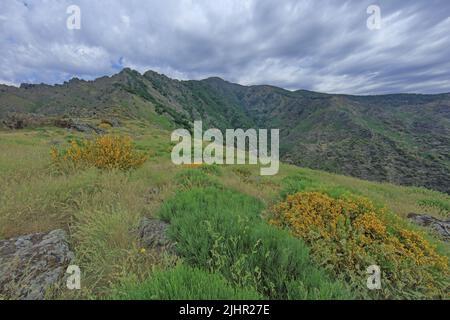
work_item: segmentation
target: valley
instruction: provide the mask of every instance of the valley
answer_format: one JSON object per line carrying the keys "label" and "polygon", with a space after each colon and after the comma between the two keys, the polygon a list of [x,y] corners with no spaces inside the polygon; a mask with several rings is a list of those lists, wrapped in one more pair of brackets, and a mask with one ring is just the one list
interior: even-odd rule
{"label": "valley", "polygon": [[227,82],[219,78],[210,78],[199,81],[178,81],[152,71],[142,74],[130,69],[125,69],[112,77],[102,77],[92,81],[74,79],[61,85],[23,85],[19,88],[0,85],[0,119],[6,119],[13,114],[37,114],[41,116],[64,117],[93,117],[98,119],[114,117],[143,120],[167,129],[185,128],[192,131],[194,120],[202,120],[205,127],[218,129],[255,128],[280,129],[280,158],[285,162],[300,166],[377,181],[382,181],[411,186],[421,186],[440,191],[450,193],[450,94],[425,95],[405,94],[369,96],[332,95],[301,90],[289,91],[266,85],[248,87]]}

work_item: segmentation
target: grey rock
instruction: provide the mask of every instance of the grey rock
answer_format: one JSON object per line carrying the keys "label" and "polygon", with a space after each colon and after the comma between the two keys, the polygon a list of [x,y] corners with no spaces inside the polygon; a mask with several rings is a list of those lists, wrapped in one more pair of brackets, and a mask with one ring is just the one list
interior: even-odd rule
{"label": "grey rock", "polygon": [[138,230],[138,236],[142,244],[145,248],[156,249],[160,251],[168,251],[172,252],[174,248],[174,244],[167,236],[167,231],[170,225],[158,219],[151,219],[144,217],[141,221]]}
{"label": "grey rock", "polygon": [[38,127],[48,125],[52,123],[49,118],[41,115],[30,113],[16,113],[7,113],[5,117],[1,121],[3,126],[9,129],[18,130],[30,127]]}
{"label": "grey rock", "polygon": [[423,214],[410,213],[407,217],[412,221],[419,225],[430,228],[436,232],[442,239],[446,241],[450,241],[450,220],[440,220],[429,215]]}
{"label": "grey rock", "polygon": [[93,132],[97,134],[104,134],[106,130],[99,128],[87,123],[83,123],[75,120],[62,118],[63,119],[58,119],[54,121],[54,125],[58,127],[64,128],[71,129],[81,132],[85,132],[89,133]]}
{"label": "grey rock", "polygon": [[109,118],[107,119],[103,119],[102,118],[101,123],[109,124],[112,127],[120,127],[121,125],[120,121],[118,119],[114,118]]}
{"label": "grey rock", "polygon": [[56,284],[63,278],[66,269],[74,257],[68,246],[66,232],[62,230],[58,229],[47,233],[37,233],[0,241],[0,295],[10,299],[40,300],[45,298],[46,290],[51,286]]}
{"label": "grey rock", "polygon": [[86,123],[82,123],[74,122],[72,126],[72,128],[78,131],[83,132],[94,132],[97,134],[103,134],[106,132],[102,129]]}

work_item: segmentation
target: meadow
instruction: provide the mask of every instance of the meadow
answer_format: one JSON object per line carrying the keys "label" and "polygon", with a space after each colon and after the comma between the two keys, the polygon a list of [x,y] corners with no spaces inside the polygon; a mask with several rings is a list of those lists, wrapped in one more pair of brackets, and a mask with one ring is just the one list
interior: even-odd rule
{"label": "meadow", "polygon": [[[259,165],[228,165],[176,166],[169,160],[172,147],[169,131],[137,121],[125,121],[121,128],[107,128],[109,134],[131,137],[134,151],[145,153],[146,159],[134,169],[126,170],[89,167],[58,168],[52,161],[51,149],[64,150],[73,142],[91,139],[89,135],[51,127],[0,132],[0,239],[61,228],[68,232],[71,247],[75,254],[75,262],[82,270],[82,290],[71,291],[61,286],[48,291],[48,298],[61,299],[359,299],[448,298],[449,275],[448,270],[449,245],[427,230],[411,224],[405,217],[411,212],[423,212],[439,218],[449,218],[450,196],[423,188],[397,186],[390,184],[365,181],[354,178],[282,164],[276,176],[259,176]],[[366,287],[365,265],[352,266],[357,271],[350,277],[336,269],[342,267],[337,259],[322,260],[314,241],[323,240],[321,234],[311,239],[311,233],[299,233],[288,223],[273,223],[275,207],[295,194],[317,193],[335,199],[366,198],[375,209],[371,209],[388,230],[410,231],[432,248],[429,254],[443,263],[440,270],[427,259],[426,272],[399,282],[392,278],[385,291],[370,292]],[[175,253],[142,248],[133,231],[143,217],[162,219],[170,224],[168,235],[177,244]],[[378,261],[394,274],[407,265],[410,271],[421,266],[409,261],[396,264],[392,260]],[[430,277],[434,290],[419,289],[415,292],[403,288],[420,282],[420,277]],[[326,254],[332,256],[339,250],[330,246]],[[376,255],[369,255],[363,262],[372,261]],[[347,234],[332,241],[345,241]],[[386,213],[382,217],[378,208]]]}

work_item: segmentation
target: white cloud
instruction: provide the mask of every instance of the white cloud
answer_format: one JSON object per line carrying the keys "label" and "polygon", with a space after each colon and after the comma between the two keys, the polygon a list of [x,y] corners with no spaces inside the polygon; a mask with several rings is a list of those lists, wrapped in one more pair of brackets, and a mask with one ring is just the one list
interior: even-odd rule
{"label": "white cloud", "polygon": [[[331,1],[263,0],[193,0],[141,1],[100,0],[16,1],[0,1],[0,46],[2,50],[0,57],[0,78],[2,83],[40,82],[53,83],[75,76],[89,79],[118,72],[122,67],[131,67],[143,72],[150,69],[181,79],[197,79],[210,76],[218,76],[245,84],[272,84],[291,89],[306,89],[333,92],[367,94],[405,91],[430,92],[450,91],[450,69],[446,67],[450,50],[450,3],[445,0],[434,1],[432,5],[423,1],[378,1],[383,19],[381,30],[371,31],[366,28],[366,7],[373,3],[368,0]],[[81,30],[66,30],[67,8],[71,3],[80,6],[82,17]]]}

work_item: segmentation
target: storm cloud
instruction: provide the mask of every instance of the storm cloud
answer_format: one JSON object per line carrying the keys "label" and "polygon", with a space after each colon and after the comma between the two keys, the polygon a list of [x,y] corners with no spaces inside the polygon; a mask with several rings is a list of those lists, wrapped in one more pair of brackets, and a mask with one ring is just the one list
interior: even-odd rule
{"label": "storm cloud", "polygon": [[[0,4],[0,83],[17,85],[21,83],[59,83],[74,77],[89,79],[114,74],[126,66],[142,72],[152,69],[178,79],[200,79],[215,75],[244,85],[257,84],[270,84],[293,90],[304,89],[331,93],[372,94],[405,92],[434,93],[450,92],[450,2],[446,0],[424,1],[331,1],[321,0],[299,1],[231,0],[197,1],[177,0],[153,1],[131,0],[126,1],[94,0],[2,0]],[[371,30],[367,27],[367,8],[373,4],[378,5],[381,11],[381,24],[379,29]],[[77,30],[68,29],[66,23],[69,16],[66,9],[71,5],[77,5],[81,10],[81,28]]]}

